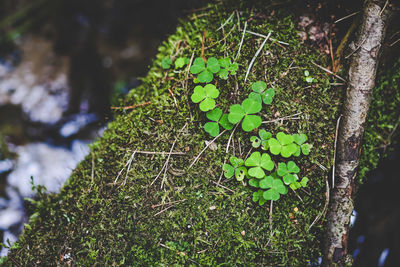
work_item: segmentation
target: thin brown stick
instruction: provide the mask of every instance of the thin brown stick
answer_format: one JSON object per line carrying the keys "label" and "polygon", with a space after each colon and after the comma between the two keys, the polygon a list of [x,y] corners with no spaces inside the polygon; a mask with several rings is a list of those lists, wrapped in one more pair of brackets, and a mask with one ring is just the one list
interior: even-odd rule
{"label": "thin brown stick", "polygon": [[319,65],[312,61],[311,62],[312,64],[318,67],[328,73],[341,80],[346,83],[347,83],[347,81],[341,77],[335,74],[331,71],[330,70]]}
{"label": "thin brown stick", "polygon": [[194,160],[190,165],[188,168],[189,169],[195,164],[203,152],[218,138],[224,133],[227,131],[225,130],[223,131],[211,141],[207,144],[205,148],[198,154]]}
{"label": "thin brown stick", "polygon": [[182,199],[184,200],[180,200],[164,203],[162,203],[150,206],[153,208],[153,209],[157,207],[166,205],[175,204],[186,201],[188,199]]}
{"label": "thin brown stick", "polygon": [[164,151],[159,152],[157,151],[136,151],[137,154],[152,155],[168,155],[166,154],[175,155],[186,155],[186,153],[184,152],[171,152],[171,153]]}
{"label": "thin brown stick", "polygon": [[211,182],[220,187],[229,191],[233,193],[235,193],[235,191],[218,183],[214,181],[211,180]]}
{"label": "thin brown stick", "polygon": [[226,153],[228,153],[231,140],[232,140],[232,137],[236,129],[239,124],[239,123],[237,124],[236,125],[233,130],[228,140],[228,142],[226,148]]}
{"label": "thin brown stick", "polygon": [[186,128],[187,124],[186,122],[185,124],[179,132],[171,147],[170,151],[167,158],[165,165],[163,178],[161,184],[161,189],[162,189],[165,182],[166,177],[166,173],[168,169],[168,165],[171,155],[171,154],[176,143],[180,135],[185,128]]}
{"label": "thin brown stick", "polygon": [[361,11],[357,11],[357,12],[352,13],[348,15],[336,20],[335,22],[334,20],[334,24],[335,24],[339,22],[351,17],[359,13]]}
{"label": "thin brown stick", "polygon": [[162,213],[175,206],[173,205],[170,206],[160,211],[153,215],[155,216],[153,217],[157,216]]}
{"label": "thin brown stick", "polygon": [[202,43],[201,52],[201,56],[206,63],[207,61],[207,60],[204,55],[205,46],[203,45],[205,45],[205,41],[206,33],[208,31],[204,30],[202,38]]}
{"label": "thin brown stick", "polygon": [[330,196],[330,190],[328,180],[328,178],[326,178],[326,194],[325,192],[326,198],[325,202],[324,207],[321,213],[317,216],[316,217],[309,227],[308,230],[309,231],[312,227],[314,225],[322,218],[320,217],[325,217],[328,208]]}
{"label": "thin brown stick", "polygon": [[111,109],[115,109],[116,110],[121,109],[125,110],[134,109],[138,107],[146,106],[152,104],[152,101],[147,101],[149,102],[146,102],[139,104],[129,106],[121,107],[111,107]]}

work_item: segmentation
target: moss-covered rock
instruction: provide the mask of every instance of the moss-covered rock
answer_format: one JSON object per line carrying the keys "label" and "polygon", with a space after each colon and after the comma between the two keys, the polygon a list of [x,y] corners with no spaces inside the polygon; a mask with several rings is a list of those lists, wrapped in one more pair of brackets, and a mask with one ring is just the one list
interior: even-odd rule
{"label": "moss-covered rock", "polygon": [[[186,19],[159,49],[159,53],[142,85],[133,89],[121,105],[127,106],[151,101],[151,105],[117,111],[104,136],[92,145],[92,152],[77,168],[58,195],[42,195],[29,224],[7,258],[5,264],[52,266],[60,264],[93,265],[131,265],[135,266],[158,265],[239,265],[304,266],[316,260],[320,254],[320,241],[323,231],[321,216],[326,202],[326,181],[332,162],[334,137],[338,107],[342,95],[340,90],[330,85],[329,77],[312,63],[324,64],[325,58],[313,49],[301,43],[296,32],[294,18],[282,10],[274,10],[272,6],[252,7],[219,4],[211,5]],[[269,40],[256,59],[245,84],[244,79],[248,66],[264,39],[249,33],[245,34],[238,61],[239,71],[227,80],[215,79],[221,93],[217,101],[223,110],[247,97],[252,82],[262,80],[277,90],[272,106],[262,108],[265,119],[274,121],[261,126],[275,134],[279,131],[290,133],[305,132],[313,146],[310,156],[295,159],[301,170],[300,175],[309,177],[309,187],[283,196],[279,201],[261,206],[251,200],[253,189],[233,179],[222,179],[220,187],[216,183],[220,178],[224,161],[232,154],[245,156],[251,148],[249,137],[253,134],[237,129],[233,135],[229,155],[225,151],[231,132],[224,133],[215,141],[216,147],[206,149],[193,168],[189,166],[211,138],[202,128],[206,120],[205,116],[189,98],[195,85],[186,68],[180,71],[161,69],[161,61],[166,57],[196,57],[201,55],[203,35],[205,31],[204,55],[236,58],[245,21],[248,30],[266,35],[272,30],[271,37],[288,45]],[[186,154],[171,156],[168,163],[168,171],[155,178],[163,168],[173,143],[175,150]],[[310,85],[303,80],[305,69],[319,82]],[[296,119],[277,119],[299,113]],[[139,151],[166,152],[163,154],[144,154]],[[227,22],[222,29],[217,29],[232,15],[232,20]]]}

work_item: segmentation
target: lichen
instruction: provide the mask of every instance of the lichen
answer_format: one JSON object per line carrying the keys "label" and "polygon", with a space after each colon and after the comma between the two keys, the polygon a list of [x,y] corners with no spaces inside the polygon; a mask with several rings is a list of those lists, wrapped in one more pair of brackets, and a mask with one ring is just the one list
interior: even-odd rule
{"label": "lichen", "polygon": [[[304,266],[320,257],[320,242],[323,232],[323,219],[312,223],[323,212],[328,171],[332,164],[334,133],[342,91],[330,85],[330,79],[325,72],[313,65],[312,61],[324,65],[326,58],[299,41],[292,16],[282,9],[278,9],[271,15],[273,7],[250,7],[221,4],[211,5],[186,19],[160,47],[159,52],[142,84],[132,90],[120,104],[126,106],[151,101],[152,104],[132,110],[116,111],[114,121],[109,124],[104,136],[91,146],[91,153],[78,166],[58,195],[44,195],[34,208],[34,214],[20,239],[4,262],[8,265],[16,264],[50,266],[69,262],[80,266],[99,265],[168,266],[173,265],[239,265]],[[310,177],[309,188],[296,194],[291,192],[274,204],[270,217],[269,205],[259,206],[251,201],[251,188],[232,180],[221,180],[222,187],[215,184],[221,174],[229,132],[218,138],[214,150],[207,149],[192,169],[187,168],[211,138],[202,128],[206,117],[188,100],[194,85],[191,78],[186,79],[186,71],[166,71],[161,68],[161,59],[175,54],[186,57],[201,56],[202,34],[206,31],[204,56],[236,56],[242,34],[239,30],[236,12],[233,21],[226,24],[223,31],[217,29],[236,9],[240,9],[240,28],[248,20],[247,30],[267,35],[270,30],[274,38],[290,45],[268,42],[256,60],[245,85],[244,79],[248,65],[264,39],[247,33],[238,60],[240,68],[237,75],[225,81],[219,79],[217,85],[221,93],[218,100],[221,108],[226,110],[228,106],[241,100],[249,93],[249,84],[258,80],[265,80],[267,84],[276,88],[274,103],[263,112],[267,121],[301,112],[300,119],[271,122],[262,126],[272,132],[306,133],[313,148],[309,156],[297,160],[302,175]],[[237,130],[233,139],[235,144],[228,154],[247,153],[250,148],[249,135]],[[163,174],[151,185],[166,161],[168,152],[176,139],[174,151],[184,151],[186,155],[172,155],[169,161],[169,171]],[[135,154],[130,171],[126,173],[128,161],[135,151],[166,151],[164,155]],[[305,69],[319,82],[310,86],[303,80]],[[159,189],[165,176],[165,188]],[[187,124],[183,134],[178,132]]]}

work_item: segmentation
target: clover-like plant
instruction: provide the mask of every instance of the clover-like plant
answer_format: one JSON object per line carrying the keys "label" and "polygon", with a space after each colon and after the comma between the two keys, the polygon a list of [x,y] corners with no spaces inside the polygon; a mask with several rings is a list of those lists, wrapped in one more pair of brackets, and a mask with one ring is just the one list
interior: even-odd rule
{"label": "clover-like plant", "polygon": [[279,132],[276,136],[276,138],[270,138],[268,141],[269,148],[271,153],[275,155],[281,154],[281,156],[287,158],[294,154],[297,150],[297,146],[294,142],[294,139],[292,135],[288,135],[282,132]]}
{"label": "clover-like plant", "polygon": [[260,147],[260,145],[263,150],[267,150],[268,148],[268,141],[272,136],[272,134],[271,133],[266,131],[263,129],[258,132],[259,136],[260,137],[255,136],[251,136],[250,139],[251,142],[253,147],[256,148]]}
{"label": "clover-like plant", "polygon": [[300,151],[305,155],[309,155],[312,145],[305,143],[307,140],[307,136],[304,134],[294,134],[293,136],[294,142],[298,145],[296,151],[293,155],[295,156],[299,156],[300,155]]}
{"label": "clover-like plant", "polygon": [[218,60],[221,68],[219,72],[218,71],[218,76],[222,79],[227,79],[230,71],[231,76],[232,75],[235,75],[238,68],[238,64],[236,63],[231,64],[231,59],[229,58],[223,58]]}
{"label": "clover-like plant", "polygon": [[176,59],[174,63],[175,67],[175,69],[177,69],[181,68],[185,65],[189,63],[189,59],[186,57],[180,57]]}
{"label": "clover-like plant", "polygon": [[253,193],[253,195],[252,199],[255,203],[256,202],[258,201],[260,206],[264,204],[266,202],[266,198],[265,200],[263,196],[264,191],[262,190],[258,190],[258,191]]}
{"label": "clover-like plant", "polygon": [[241,181],[248,175],[246,167],[243,166],[244,162],[242,159],[232,156],[231,158],[230,156],[230,161],[231,165],[229,164],[224,164],[223,166],[224,176],[227,178],[231,178],[234,174],[237,181]]}
{"label": "clover-like plant", "polygon": [[215,100],[213,100],[219,96],[219,90],[212,84],[208,84],[203,87],[199,85],[194,88],[194,92],[191,96],[191,100],[195,103],[199,103],[200,101],[200,110],[201,110],[205,112],[214,109],[215,105]]}
{"label": "clover-like plant", "polygon": [[212,81],[213,79],[213,74],[219,73],[220,69],[220,65],[218,60],[214,57],[210,57],[207,61],[207,63],[206,64],[202,57],[199,57],[194,60],[193,64],[190,69],[191,74],[199,74],[197,78],[198,81],[202,83],[208,83]]}
{"label": "clover-like plant", "polygon": [[317,79],[316,79],[311,76],[310,75],[309,71],[307,70],[305,70],[304,73],[305,77],[304,75],[304,80],[308,83],[310,84],[314,82],[314,83],[317,82]]}
{"label": "clover-like plant", "polygon": [[309,180],[308,177],[303,177],[300,182],[296,181],[292,183],[289,185],[291,189],[296,190],[302,187],[306,187]]}
{"label": "clover-like plant", "polygon": [[265,82],[261,81],[256,81],[258,82],[253,83],[251,88],[254,91],[249,94],[249,98],[253,99],[261,103],[262,102],[265,104],[271,104],[275,95],[275,92],[273,88],[266,89],[267,86]]}
{"label": "clover-like plant", "polygon": [[298,179],[297,172],[298,174],[300,170],[296,163],[292,161],[289,161],[287,164],[282,162],[278,164],[277,170],[277,174],[283,178],[284,183],[288,185],[293,183],[297,181]]}
{"label": "clover-like plant", "polygon": [[163,58],[161,62],[161,67],[164,69],[169,69],[172,63],[172,60],[168,57],[164,58]]}
{"label": "clover-like plant", "polygon": [[228,119],[228,114],[223,114],[222,110],[220,108],[216,108],[206,113],[207,118],[211,120],[211,122],[207,122],[204,126],[205,131],[209,133],[213,137],[217,136],[220,132],[219,124],[220,125],[225,129],[230,130],[233,128],[233,124],[230,123]]}
{"label": "clover-like plant", "polygon": [[243,101],[241,105],[237,104],[230,106],[230,112],[228,116],[228,120],[233,124],[235,124],[242,121],[242,129],[247,132],[249,132],[256,128],[257,128],[261,125],[262,121],[261,117],[257,115],[251,115],[260,112],[262,107],[260,103],[252,99],[247,98]]}
{"label": "clover-like plant", "polygon": [[271,200],[275,201],[279,199],[281,194],[283,194],[281,195],[287,194],[288,191],[286,187],[283,183],[281,179],[277,178],[276,177],[275,179],[276,175],[271,175],[267,176],[261,180],[260,179],[259,185],[261,189],[267,189],[269,190],[263,192],[263,198],[266,200]]}
{"label": "clover-like plant", "polygon": [[249,167],[253,167],[248,170],[248,174],[252,177],[254,177],[260,179],[264,177],[265,175],[265,171],[263,170],[271,171],[274,167],[274,162],[272,161],[270,156],[266,153],[261,154],[260,152],[256,151],[251,154],[250,157],[247,158],[245,162],[245,166]]}

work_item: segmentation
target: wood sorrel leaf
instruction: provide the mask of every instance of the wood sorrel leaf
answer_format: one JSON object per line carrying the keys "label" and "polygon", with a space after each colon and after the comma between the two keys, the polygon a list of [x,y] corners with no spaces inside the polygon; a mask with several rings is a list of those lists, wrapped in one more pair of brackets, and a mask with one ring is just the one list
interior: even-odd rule
{"label": "wood sorrel leaf", "polygon": [[216,108],[212,110],[207,112],[206,115],[206,117],[212,121],[218,122],[222,115],[222,110],[220,108]]}
{"label": "wood sorrel leaf", "polygon": [[233,124],[235,124],[241,121],[242,119],[246,114],[242,106],[238,104],[237,104],[230,106],[230,112],[228,116],[228,120]]}
{"label": "wood sorrel leaf", "polygon": [[217,122],[206,122],[204,126],[204,130],[208,133],[213,137],[215,137],[219,134],[220,130],[219,132],[219,126]]}
{"label": "wood sorrel leaf", "polygon": [[219,61],[214,57],[210,57],[207,62],[207,69],[213,73],[217,73],[220,69]]}
{"label": "wood sorrel leaf", "polygon": [[190,69],[190,72],[193,74],[197,74],[205,70],[205,64],[204,60],[200,57],[199,57],[195,59]]}
{"label": "wood sorrel leaf", "polygon": [[233,124],[229,122],[228,118],[228,114],[223,114],[219,122],[219,123],[223,128],[227,130],[231,130],[233,128]]}

